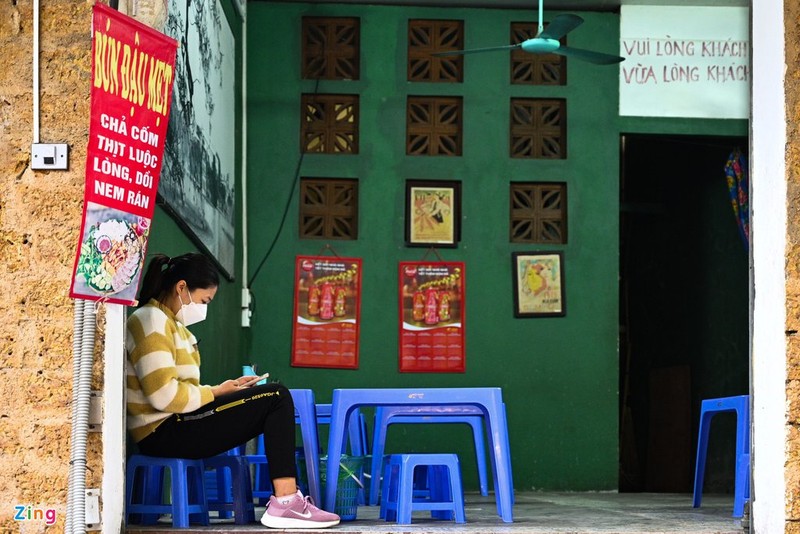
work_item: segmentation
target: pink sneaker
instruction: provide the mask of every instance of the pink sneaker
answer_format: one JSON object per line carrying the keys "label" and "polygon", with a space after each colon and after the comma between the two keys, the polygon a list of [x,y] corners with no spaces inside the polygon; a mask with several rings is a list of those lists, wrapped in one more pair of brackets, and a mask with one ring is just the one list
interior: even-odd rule
{"label": "pink sneaker", "polygon": [[265,526],[278,529],[297,528],[326,528],[339,524],[340,519],[338,515],[321,510],[312,503],[310,497],[304,496],[299,492],[279,498],[271,496],[267,505],[267,509],[261,519],[261,523]]}

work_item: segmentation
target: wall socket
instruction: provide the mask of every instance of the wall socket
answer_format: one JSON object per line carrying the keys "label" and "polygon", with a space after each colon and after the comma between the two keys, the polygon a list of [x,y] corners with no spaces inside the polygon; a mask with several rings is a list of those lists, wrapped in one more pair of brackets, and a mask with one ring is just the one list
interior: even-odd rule
{"label": "wall socket", "polygon": [[68,146],[66,143],[60,144],[51,144],[38,143],[32,144],[31,153],[31,169],[36,170],[64,170],[68,169]]}

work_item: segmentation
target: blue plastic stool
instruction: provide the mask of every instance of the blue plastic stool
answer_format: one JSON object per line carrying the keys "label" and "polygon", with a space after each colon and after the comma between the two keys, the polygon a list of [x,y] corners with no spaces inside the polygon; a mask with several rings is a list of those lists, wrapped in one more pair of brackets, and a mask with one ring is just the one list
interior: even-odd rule
{"label": "blue plastic stool", "polygon": [[[206,499],[209,504],[209,510],[213,510],[211,503],[216,501],[227,502],[233,502],[233,487],[230,469],[207,469],[204,474]],[[241,445],[231,449],[224,454],[236,456],[243,456],[245,453],[245,446]],[[223,519],[233,518],[233,511],[223,510],[218,510],[218,518]]]}
{"label": "blue plastic stool", "polygon": [[[378,406],[376,410],[372,449],[373,453],[371,473],[380,473],[385,449],[388,426],[395,423],[465,423],[470,425],[472,429],[476,454],[476,462],[478,470],[480,494],[484,496],[488,496],[488,479],[483,428],[483,412],[475,406],[452,407],[448,406]],[[369,504],[373,506],[378,504],[378,495],[379,485],[376,477],[375,483],[370,486]]]}
{"label": "blue plastic stool", "polygon": [[[224,454],[203,460],[206,470],[216,471],[217,484],[215,498],[208,497],[207,502],[208,509],[212,511],[219,511],[219,518],[229,518],[232,512],[235,524],[241,525],[255,522],[255,511],[249,464],[244,456],[233,454]],[[224,484],[228,484],[227,488]]]}
{"label": "blue plastic stool", "polygon": [[[455,523],[465,523],[464,501],[458,456],[454,454],[398,454],[390,456],[384,472],[380,516],[388,521],[395,521],[399,524],[410,524],[413,511],[430,511],[433,518],[449,520],[455,519]],[[419,467],[427,468],[430,497],[426,499],[414,498],[414,470]]]}
{"label": "blue plastic stool", "polygon": [[[203,461],[177,458],[163,458],[135,454],[128,458],[126,472],[126,516],[130,523],[132,514],[141,514],[142,524],[154,524],[162,514],[171,514],[173,528],[188,528],[192,520],[202,525],[210,525],[204,485],[204,468]],[[164,468],[170,469],[171,503],[163,504]]]}
{"label": "blue plastic stool", "polygon": [[[227,476],[227,473],[218,475],[215,471],[210,471],[206,470],[204,474],[204,483],[207,502],[218,498],[217,488],[220,487],[223,492],[225,487],[230,488],[230,480],[226,480]],[[223,493],[223,498],[229,497],[231,496]],[[233,514],[225,516],[231,518]]]}
{"label": "blue plastic stool", "polygon": [[693,508],[700,507],[702,495],[710,427],[711,419],[718,413],[732,411],[736,413],[737,422],[736,433],[736,446],[735,479],[733,517],[738,518],[743,517],[744,504],[750,497],[750,410],[749,395],[702,400],[701,407],[695,476],[694,481]]}
{"label": "blue plastic stool", "polygon": [[[227,502],[232,502],[233,498],[231,476],[229,470],[209,470],[207,469],[204,474],[205,490],[207,501],[209,504],[216,501]],[[221,519],[233,518],[233,512],[219,509],[217,517]]]}

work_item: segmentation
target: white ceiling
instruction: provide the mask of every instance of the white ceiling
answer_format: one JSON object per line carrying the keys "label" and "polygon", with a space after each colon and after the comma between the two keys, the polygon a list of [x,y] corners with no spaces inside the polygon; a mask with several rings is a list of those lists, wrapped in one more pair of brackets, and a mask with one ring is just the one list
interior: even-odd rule
{"label": "white ceiling", "polygon": [[[746,7],[751,5],[751,0],[544,0],[545,9],[551,11],[618,11],[621,5],[696,6],[731,6]],[[390,5],[409,5],[451,7],[504,8],[525,9],[538,9],[538,0],[311,0],[311,3],[344,3]],[[292,2],[307,2],[310,0],[278,0]]]}

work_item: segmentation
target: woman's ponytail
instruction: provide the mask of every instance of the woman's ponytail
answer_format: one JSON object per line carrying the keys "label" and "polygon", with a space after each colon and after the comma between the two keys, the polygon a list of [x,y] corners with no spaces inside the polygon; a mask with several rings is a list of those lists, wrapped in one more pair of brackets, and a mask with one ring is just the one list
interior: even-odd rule
{"label": "woman's ponytail", "polygon": [[158,298],[162,291],[163,282],[165,277],[165,271],[169,264],[170,258],[163,254],[155,254],[152,258],[145,273],[142,283],[139,295],[139,306],[146,304],[153,298]]}
{"label": "woman's ponytail", "polygon": [[210,259],[201,253],[188,253],[172,258],[162,254],[154,254],[144,275],[139,295],[139,306],[145,305],[152,299],[160,300],[166,296],[172,287],[181,280],[186,281],[188,288],[192,290],[199,288],[204,289],[219,286],[219,275],[216,267]]}

